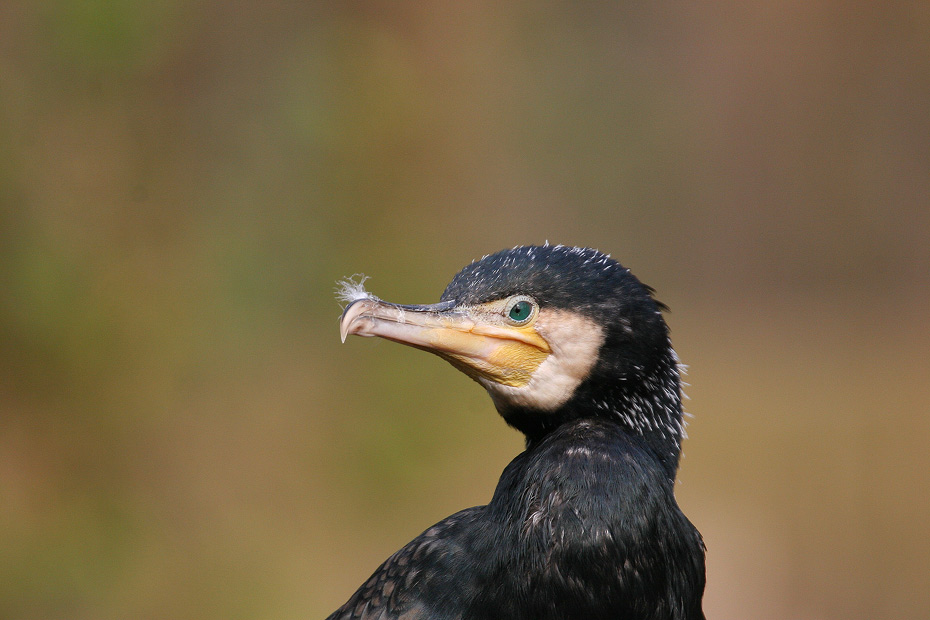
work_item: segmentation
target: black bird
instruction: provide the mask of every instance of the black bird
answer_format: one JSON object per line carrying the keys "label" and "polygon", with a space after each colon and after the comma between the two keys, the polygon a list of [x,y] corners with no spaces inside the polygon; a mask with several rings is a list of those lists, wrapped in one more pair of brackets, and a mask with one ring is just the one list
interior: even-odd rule
{"label": "black bird", "polygon": [[341,335],[377,336],[436,353],[486,388],[503,420],[526,435],[526,449],[505,468],[489,505],[466,509],[438,522],[384,562],[369,579],[329,620],[355,619],[460,620],[703,620],[702,597],[705,583],[704,547],[700,534],[679,509],[673,493],[683,433],[679,366],[662,313],[665,308],[630,271],[597,250],[546,244],[501,251],[470,264],[454,277],[437,304],[408,306],[385,302],[366,292],[361,283],[344,283]]}

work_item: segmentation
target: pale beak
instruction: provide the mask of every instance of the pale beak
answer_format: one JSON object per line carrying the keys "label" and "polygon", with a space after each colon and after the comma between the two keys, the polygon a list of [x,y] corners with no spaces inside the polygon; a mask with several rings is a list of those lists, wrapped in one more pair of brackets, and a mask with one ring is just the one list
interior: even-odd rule
{"label": "pale beak", "polygon": [[340,333],[343,341],[351,334],[369,337],[376,336],[432,352],[446,359],[478,381],[487,380],[510,386],[522,386],[528,383],[533,373],[550,352],[549,345],[531,325],[516,327],[503,324],[498,315],[485,311],[482,306],[462,307],[451,301],[430,305],[402,305],[385,302],[374,297],[355,301],[346,307],[340,320]]}

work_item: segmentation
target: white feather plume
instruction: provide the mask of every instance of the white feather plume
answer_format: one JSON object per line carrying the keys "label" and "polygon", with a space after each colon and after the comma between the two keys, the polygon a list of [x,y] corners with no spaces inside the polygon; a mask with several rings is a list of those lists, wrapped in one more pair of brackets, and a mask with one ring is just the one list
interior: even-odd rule
{"label": "white feather plume", "polygon": [[363,274],[355,274],[337,282],[335,294],[338,301],[346,305],[361,299],[378,299],[364,288],[364,284],[369,278]]}

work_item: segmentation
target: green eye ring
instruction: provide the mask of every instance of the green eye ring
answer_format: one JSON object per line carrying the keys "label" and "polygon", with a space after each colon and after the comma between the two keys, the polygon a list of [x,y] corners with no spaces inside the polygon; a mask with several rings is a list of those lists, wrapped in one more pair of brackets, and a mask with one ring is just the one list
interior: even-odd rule
{"label": "green eye ring", "polygon": [[505,308],[504,315],[508,322],[514,325],[523,325],[527,323],[535,317],[538,307],[533,298],[523,295],[513,297],[509,300]]}

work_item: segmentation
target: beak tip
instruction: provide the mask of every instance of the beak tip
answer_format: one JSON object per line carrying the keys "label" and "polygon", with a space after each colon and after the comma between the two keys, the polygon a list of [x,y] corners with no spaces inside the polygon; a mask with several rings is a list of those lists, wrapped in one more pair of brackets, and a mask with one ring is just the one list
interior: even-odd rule
{"label": "beak tip", "polygon": [[341,342],[344,344],[349,334],[353,333],[352,328],[361,314],[362,315],[366,308],[366,304],[359,302],[364,300],[357,300],[350,303],[344,310],[340,320],[340,334]]}
{"label": "beak tip", "polygon": [[350,325],[354,319],[346,320],[343,316],[340,321],[339,330],[341,343],[345,343],[348,336],[350,332]]}

